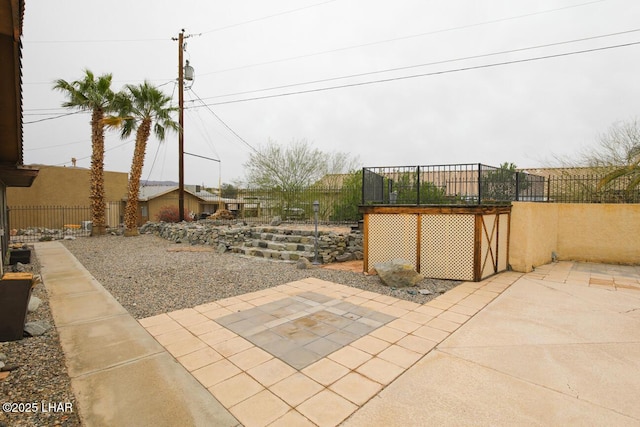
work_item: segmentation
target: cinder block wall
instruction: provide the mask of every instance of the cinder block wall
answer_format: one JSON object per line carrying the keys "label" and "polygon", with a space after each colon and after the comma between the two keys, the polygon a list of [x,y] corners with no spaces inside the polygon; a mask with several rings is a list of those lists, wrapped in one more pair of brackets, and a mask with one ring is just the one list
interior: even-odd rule
{"label": "cinder block wall", "polygon": [[569,260],[621,264],[640,264],[640,204],[570,204],[513,202],[511,222],[509,263],[514,271],[529,272],[535,267],[552,261],[552,253],[556,254],[558,260]]}

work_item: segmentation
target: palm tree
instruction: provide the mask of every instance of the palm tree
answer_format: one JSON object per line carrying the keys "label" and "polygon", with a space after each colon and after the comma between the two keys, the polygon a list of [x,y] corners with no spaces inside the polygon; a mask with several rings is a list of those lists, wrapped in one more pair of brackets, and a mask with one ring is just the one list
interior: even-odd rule
{"label": "palm tree", "polygon": [[87,111],[91,111],[91,136],[92,148],[90,182],[90,192],[92,227],[92,235],[99,235],[106,234],[106,224],[105,209],[106,211],[104,180],[104,130],[105,124],[103,120],[106,113],[112,111],[112,104],[115,95],[111,88],[112,75],[107,73],[96,78],[90,70],[85,70],[84,79],[70,82],[60,79],[56,81],[53,88],[62,92],[66,95],[68,101],[63,103],[63,107]]}
{"label": "palm tree", "polygon": [[166,129],[177,131],[180,125],[171,118],[171,112],[177,111],[177,107],[170,107],[171,98],[146,81],[142,84],[125,86],[126,95],[118,96],[117,103],[120,107],[120,117],[111,117],[106,121],[110,125],[118,125],[122,128],[121,137],[126,138],[136,129],[135,146],[128,186],[128,196],[126,204],[124,221],[125,227],[125,236],[134,236],[138,235],[137,223],[138,219],[138,201],[140,181],[143,168],[147,143],[153,127],[154,134],[160,142],[164,140]]}

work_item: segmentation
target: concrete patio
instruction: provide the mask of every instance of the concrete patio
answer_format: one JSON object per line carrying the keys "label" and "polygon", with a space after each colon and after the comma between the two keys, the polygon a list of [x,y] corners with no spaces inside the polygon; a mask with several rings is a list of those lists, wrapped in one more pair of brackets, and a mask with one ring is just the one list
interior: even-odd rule
{"label": "concrete patio", "polygon": [[423,305],[312,278],[260,291],[135,321],[59,242],[36,244],[43,275],[84,425],[183,425],[308,426],[473,425],[639,425],[640,417],[636,396],[640,395],[640,267],[563,262],[546,265],[529,274],[503,273],[477,283],[465,283]]}

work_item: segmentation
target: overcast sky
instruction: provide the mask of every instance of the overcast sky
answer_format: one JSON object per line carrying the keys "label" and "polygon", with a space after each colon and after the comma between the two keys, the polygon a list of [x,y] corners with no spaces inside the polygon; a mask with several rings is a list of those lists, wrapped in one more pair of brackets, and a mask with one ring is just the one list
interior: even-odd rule
{"label": "overcast sky", "polygon": [[[191,156],[185,156],[185,183],[212,186],[244,177],[243,167],[252,149],[273,140],[284,145],[303,138],[324,152],[345,152],[358,157],[362,166],[397,166],[466,163],[499,164],[512,161],[519,167],[542,167],[553,154],[570,155],[593,143],[613,122],[637,117],[640,100],[640,43],[640,3],[636,0],[393,0],[245,0],[225,1],[199,0],[114,0],[107,2],[80,0],[26,0],[23,43],[24,164],[70,165],[74,156],[79,167],[90,167],[90,114],[65,115],[63,94],[51,90],[55,79],[77,80],[87,67],[96,74],[112,73],[114,90],[147,79],[177,100],[178,47],[175,39],[183,28],[187,37],[184,56],[195,69],[196,79],[185,93],[185,152],[218,159],[220,163]],[[169,134],[165,142],[149,141],[142,179],[177,180],[177,134]],[[129,172],[134,141],[120,140],[116,132],[109,132],[106,143],[105,170]]]}

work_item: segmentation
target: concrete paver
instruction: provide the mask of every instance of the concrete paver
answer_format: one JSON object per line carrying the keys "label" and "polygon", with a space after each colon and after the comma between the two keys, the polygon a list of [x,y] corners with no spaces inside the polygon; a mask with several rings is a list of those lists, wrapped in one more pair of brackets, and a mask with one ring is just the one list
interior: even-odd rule
{"label": "concrete paver", "polygon": [[[43,265],[43,279],[49,290],[52,307],[84,425],[243,425],[247,426],[310,425],[388,426],[401,425],[491,425],[640,424],[640,411],[635,403],[640,387],[640,268],[563,262],[540,267],[530,274],[504,273],[477,283],[465,283],[423,305],[312,278],[135,321],[60,244],[48,243],[35,247]],[[355,271],[362,267],[353,262],[340,268]]]}
{"label": "concrete paver", "polygon": [[[640,413],[636,398],[640,393],[640,330],[640,286],[635,290],[595,285],[588,274],[577,281],[570,273],[574,271],[606,271],[608,266],[567,263],[550,264],[521,278],[378,395],[366,404],[343,424],[350,426],[431,425],[640,425]],[[640,277],[636,267],[616,266],[615,270],[634,285]]]}
{"label": "concrete paver", "polygon": [[148,425],[161,426],[236,426],[241,424],[172,356],[105,290],[59,242],[47,242],[34,245],[41,267],[41,276],[50,296],[49,303],[67,362],[72,388],[76,397],[80,417],[84,426]]}

